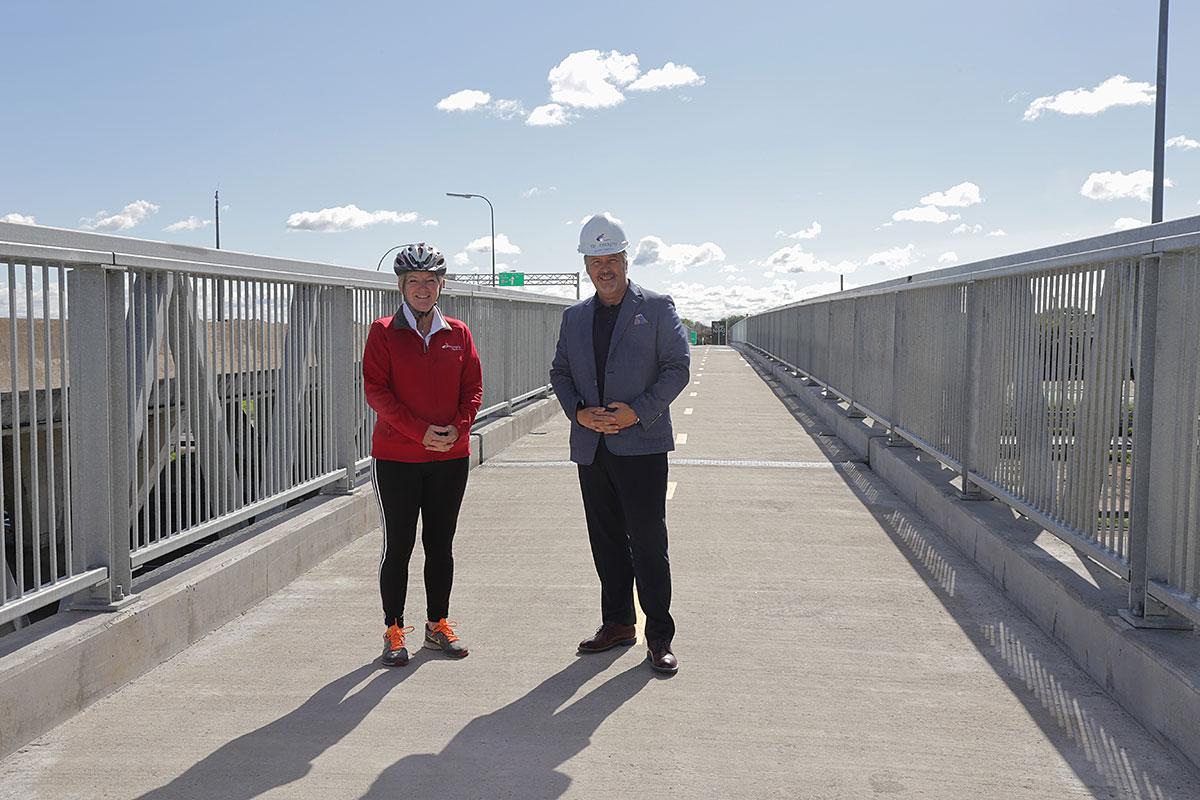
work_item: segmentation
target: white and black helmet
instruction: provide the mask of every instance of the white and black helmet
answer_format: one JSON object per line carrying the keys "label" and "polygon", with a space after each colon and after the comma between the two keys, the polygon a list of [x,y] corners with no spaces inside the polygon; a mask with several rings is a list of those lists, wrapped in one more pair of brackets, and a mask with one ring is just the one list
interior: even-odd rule
{"label": "white and black helmet", "polygon": [[394,261],[394,270],[397,275],[415,271],[428,271],[436,273],[439,277],[445,275],[446,271],[445,259],[440,250],[423,242],[403,246],[396,255]]}

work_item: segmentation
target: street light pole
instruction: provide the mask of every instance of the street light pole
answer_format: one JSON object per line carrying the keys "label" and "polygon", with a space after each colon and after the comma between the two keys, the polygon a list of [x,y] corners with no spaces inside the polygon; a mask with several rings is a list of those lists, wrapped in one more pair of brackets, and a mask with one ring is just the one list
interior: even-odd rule
{"label": "street light pole", "polygon": [[496,287],[496,252],[494,214],[494,208],[490,200],[486,197],[480,194],[466,193],[458,193],[446,192],[447,196],[463,198],[476,198],[483,199],[489,205],[489,209],[491,222],[491,255],[492,269],[491,286]]}
{"label": "street light pole", "polygon": [[1156,91],[1155,135],[1154,148],[1154,168],[1152,198],[1152,223],[1162,222],[1163,215],[1164,160],[1164,150],[1166,99],[1166,88],[1169,0],[1160,0],[1158,55]]}

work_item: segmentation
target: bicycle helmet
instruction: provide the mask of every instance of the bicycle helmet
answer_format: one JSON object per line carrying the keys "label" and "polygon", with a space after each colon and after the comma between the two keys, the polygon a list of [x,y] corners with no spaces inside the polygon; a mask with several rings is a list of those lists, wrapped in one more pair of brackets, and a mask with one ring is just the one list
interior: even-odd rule
{"label": "bicycle helmet", "polygon": [[397,275],[415,271],[428,271],[436,273],[439,277],[444,276],[447,270],[443,254],[435,247],[421,242],[406,245],[399,250],[394,260],[394,270]]}

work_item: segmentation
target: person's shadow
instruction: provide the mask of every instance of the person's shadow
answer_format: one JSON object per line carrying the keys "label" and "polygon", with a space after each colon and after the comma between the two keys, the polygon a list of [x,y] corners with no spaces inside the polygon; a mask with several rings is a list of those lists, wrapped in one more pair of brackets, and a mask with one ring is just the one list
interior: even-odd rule
{"label": "person's shadow", "polygon": [[612,664],[621,653],[614,652],[581,657],[522,697],[497,711],[471,720],[438,754],[415,754],[401,759],[380,774],[361,800],[394,800],[399,797],[444,797],[456,800],[514,798],[522,800],[547,800],[560,797],[570,785],[571,779],[556,768],[585,749],[600,724],[655,677],[644,661],[620,673],[565,708],[558,710],[583,684]]}
{"label": "person's shadow", "polygon": [[[415,671],[423,660],[415,657],[407,669],[395,670],[381,667],[377,659],[328,683],[296,709],[268,724],[223,745],[167,784],[142,795],[138,800],[177,800],[181,798],[246,800],[304,777],[310,770],[315,759],[355,729],[392,689]],[[379,670],[383,670],[358,691],[348,695],[351,689]],[[180,719],[182,726],[190,723],[185,719]]]}

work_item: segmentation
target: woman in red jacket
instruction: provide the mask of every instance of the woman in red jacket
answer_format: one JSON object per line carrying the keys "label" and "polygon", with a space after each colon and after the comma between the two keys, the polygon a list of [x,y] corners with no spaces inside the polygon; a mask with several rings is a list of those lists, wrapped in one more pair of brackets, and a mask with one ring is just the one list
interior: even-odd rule
{"label": "woman in red jacket", "polygon": [[421,516],[427,608],[424,646],[462,658],[469,652],[447,618],[453,575],[452,543],[468,475],[469,433],[482,401],[481,364],[469,330],[462,321],[443,316],[437,306],[446,270],[444,257],[438,249],[422,243],[404,246],[393,262],[403,300],[396,314],[378,319],[371,325],[362,359],[366,400],[378,415],[372,437],[373,481],[382,516],[383,550],[378,574],[386,627],[382,663],[387,666],[407,665],[409,657],[405,642],[404,610],[409,562],[415,544],[417,521]]}

